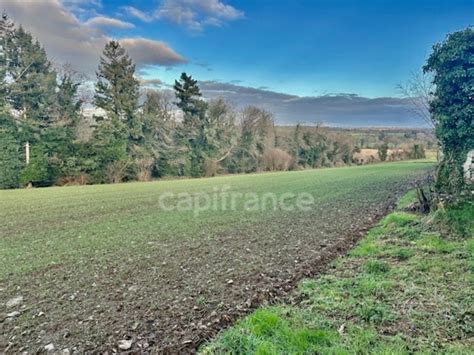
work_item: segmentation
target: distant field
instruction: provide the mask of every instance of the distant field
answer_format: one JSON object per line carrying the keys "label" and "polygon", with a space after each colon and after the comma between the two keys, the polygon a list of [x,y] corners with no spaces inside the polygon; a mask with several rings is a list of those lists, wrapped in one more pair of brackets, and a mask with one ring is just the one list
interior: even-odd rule
{"label": "distant field", "polygon": [[438,157],[438,152],[435,150],[427,150],[426,153],[426,159],[427,159],[431,160],[436,161]]}
{"label": "distant field", "polygon": [[[52,342],[57,349],[76,347],[78,351],[114,349],[122,339],[132,339],[133,349],[150,348],[179,350],[193,348],[222,325],[228,324],[236,316],[259,304],[265,299],[286,292],[305,274],[310,274],[373,223],[393,205],[399,195],[407,190],[411,182],[424,176],[433,163],[426,161],[378,164],[366,166],[220,177],[208,179],[164,181],[110,185],[0,191],[0,308],[1,312],[7,314],[18,309],[21,313],[0,323],[0,346],[16,352],[22,350],[37,351]],[[244,200],[238,200],[233,210],[212,209],[207,210],[165,211],[160,204],[160,195],[168,194],[168,203],[179,203],[179,192],[197,196],[203,193],[212,194],[223,189],[231,192],[264,194],[270,192],[280,196],[285,193],[311,193],[316,203],[307,211],[289,211],[269,209],[249,210]],[[4,306],[7,301],[15,296],[23,296],[22,304],[17,309]]]}
{"label": "distant field", "polygon": [[[353,141],[351,142],[360,148],[377,149],[381,144],[385,143],[389,144],[389,148],[404,148],[408,150],[415,144],[422,144],[427,150],[431,147],[436,147],[436,141],[433,129],[427,129],[381,128],[346,128],[305,126],[305,130],[321,131],[327,134],[343,136]],[[293,138],[294,130],[294,126],[277,126],[276,129],[278,134],[281,139],[281,143],[285,142],[289,145]]]}

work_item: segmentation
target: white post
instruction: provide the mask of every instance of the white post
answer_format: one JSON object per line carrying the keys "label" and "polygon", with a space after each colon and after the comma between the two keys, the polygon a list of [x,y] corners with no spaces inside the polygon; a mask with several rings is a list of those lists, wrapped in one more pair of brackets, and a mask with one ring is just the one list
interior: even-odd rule
{"label": "white post", "polygon": [[26,142],[25,147],[26,163],[26,165],[28,165],[30,161],[30,146],[29,142]]}
{"label": "white post", "polygon": [[[26,160],[26,164],[27,166],[30,162],[30,145],[28,141],[27,141],[25,145],[25,152]],[[31,188],[32,187],[32,183],[31,181],[27,183],[27,188]]]}

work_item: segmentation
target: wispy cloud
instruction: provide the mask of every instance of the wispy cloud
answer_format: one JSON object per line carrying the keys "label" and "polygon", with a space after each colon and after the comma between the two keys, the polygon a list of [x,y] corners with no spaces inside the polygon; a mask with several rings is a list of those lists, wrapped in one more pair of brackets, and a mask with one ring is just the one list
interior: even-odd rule
{"label": "wispy cloud", "polygon": [[100,27],[126,29],[130,29],[135,27],[132,23],[123,21],[118,19],[108,17],[104,16],[97,16],[89,19],[84,23],[84,25],[94,27]]}
{"label": "wispy cloud", "polygon": [[136,8],[129,6],[123,8],[127,14],[146,22],[150,22],[154,20],[165,20],[183,26],[192,31],[200,32],[207,26],[222,26],[225,22],[239,19],[244,17],[243,11],[237,9],[219,0],[163,0],[158,7],[151,13],[146,13]]}
{"label": "wispy cloud", "polygon": [[126,6],[122,7],[123,12],[124,11],[126,15],[136,18],[145,22],[150,22],[154,20],[153,16],[134,7],[130,6]]}

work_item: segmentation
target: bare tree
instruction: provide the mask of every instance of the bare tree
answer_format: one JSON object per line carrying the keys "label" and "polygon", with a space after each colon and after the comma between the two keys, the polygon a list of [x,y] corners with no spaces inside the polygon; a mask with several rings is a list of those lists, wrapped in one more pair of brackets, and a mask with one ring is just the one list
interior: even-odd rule
{"label": "bare tree", "polygon": [[221,98],[209,101],[208,106],[208,125],[207,138],[209,143],[214,151],[214,154],[218,162],[222,161],[230,154],[236,143],[236,113],[231,105]]}
{"label": "bare tree", "polygon": [[434,88],[433,87],[432,79],[430,75],[422,72],[418,73],[414,72],[409,80],[404,85],[402,84],[397,85],[397,88],[405,99],[409,101],[411,105],[411,111],[424,120],[430,127],[435,127],[436,123],[430,112],[430,102],[432,101]]}

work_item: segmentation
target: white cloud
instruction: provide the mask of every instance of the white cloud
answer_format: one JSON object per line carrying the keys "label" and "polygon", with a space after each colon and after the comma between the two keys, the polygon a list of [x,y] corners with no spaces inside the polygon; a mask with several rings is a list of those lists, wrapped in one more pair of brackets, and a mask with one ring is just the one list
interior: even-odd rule
{"label": "white cloud", "polygon": [[119,41],[127,50],[131,57],[138,63],[142,65],[153,65],[157,64],[170,66],[174,64],[187,62],[186,60],[171,49],[166,43],[159,41],[142,38],[123,38]]}
{"label": "white cloud", "polygon": [[153,16],[150,15],[146,13],[131,6],[125,6],[121,8],[125,11],[125,13],[130,16],[137,18],[145,22],[150,22],[153,20]]}
{"label": "white cloud", "polygon": [[146,22],[163,19],[185,27],[193,31],[202,31],[205,26],[220,26],[226,21],[236,20],[244,17],[244,13],[230,5],[225,4],[219,0],[163,0],[156,10],[152,13],[148,14],[133,7],[124,7],[125,12],[129,15],[140,19]]}
{"label": "white cloud", "polygon": [[136,27],[131,23],[123,21],[117,19],[104,16],[97,16],[92,18],[91,18],[84,23],[84,25],[94,27],[110,27],[122,29],[128,29]]}
{"label": "white cloud", "polygon": [[[105,21],[91,19],[92,23],[81,22],[67,6],[60,0],[26,0],[22,1],[8,1],[2,3],[1,10],[5,10],[10,17],[18,24],[20,24],[42,43],[45,47],[51,60],[62,63],[70,63],[74,69],[91,76],[97,69],[99,58],[107,41],[113,39],[104,32],[99,23]],[[181,55],[177,53],[164,42],[141,38],[120,38],[119,40],[130,53],[137,66],[154,65],[172,66],[187,61]],[[74,5],[79,6],[82,0],[75,0]]]}
{"label": "white cloud", "polygon": [[[196,0],[192,1],[186,0],[188,1],[181,1],[182,3],[195,4],[195,7],[202,10],[204,13],[223,19],[230,20],[234,20],[243,17],[244,13],[240,11],[229,5],[227,5],[218,0]],[[169,2],[173,2],[172,0],[166,0]],[[175,0],[174,2],[179,2]]]}
{"label": "white cloud", "polygon": [[102,1],[100,0],[65,0],[63,1],[66,5],[75,6],[89,5],[93,6],[100,7],[102,6]]}

